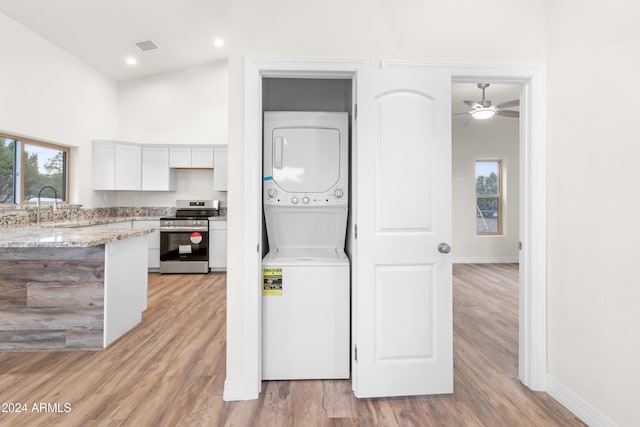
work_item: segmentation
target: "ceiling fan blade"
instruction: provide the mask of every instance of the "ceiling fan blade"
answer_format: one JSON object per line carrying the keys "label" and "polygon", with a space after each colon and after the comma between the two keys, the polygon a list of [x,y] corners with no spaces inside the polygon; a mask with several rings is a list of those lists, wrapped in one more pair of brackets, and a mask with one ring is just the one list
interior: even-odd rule
{"label": "ceiling fan blade", "polygon": [[466,100],[463,102],[473,108],[483,108],[483,106],[480,102],[476,101],[472,101]]}
{"label": "ceiling fan blade", "polygon": [[518,111],[510,110],[498,110],[497,112],[496,110],[496,115],[513,118],[519,118],[519,113]]}
{"label": "ceiling fan blade", "polygon": [[460,113],[453,113],[452,116],[458,116],[463,115],[470,114],[470,112],[462,112]]}
{"label": "ceiling fan blade", "polygon": [[518,99],[514,99],[516,100],[507,101],[496,106],[496,108],[501,109],[506,108],[515,107],[520,105],[520,100]]}

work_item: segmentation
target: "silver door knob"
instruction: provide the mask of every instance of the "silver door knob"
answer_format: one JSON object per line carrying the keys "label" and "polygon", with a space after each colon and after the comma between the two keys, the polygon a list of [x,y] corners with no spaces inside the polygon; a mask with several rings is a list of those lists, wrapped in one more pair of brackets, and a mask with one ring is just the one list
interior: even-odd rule
{"label": "silver door knob", "polygon": [[447,254],[451,252],[451,248],[448,244],[444,243],[440,243],[437,248],[439,252],[443,254]]}

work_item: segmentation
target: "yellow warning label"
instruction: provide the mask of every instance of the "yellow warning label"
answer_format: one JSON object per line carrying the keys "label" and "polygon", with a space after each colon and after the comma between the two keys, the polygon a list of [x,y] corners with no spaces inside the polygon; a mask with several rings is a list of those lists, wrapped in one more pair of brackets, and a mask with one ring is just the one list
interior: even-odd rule
{"label": "yellow warning label", "polygon": [[283,292],[283,288],[282,287],[283,283],[282,278],[282,268],[263,268],[263,290],[262,292],[263,296],[282,296]]}

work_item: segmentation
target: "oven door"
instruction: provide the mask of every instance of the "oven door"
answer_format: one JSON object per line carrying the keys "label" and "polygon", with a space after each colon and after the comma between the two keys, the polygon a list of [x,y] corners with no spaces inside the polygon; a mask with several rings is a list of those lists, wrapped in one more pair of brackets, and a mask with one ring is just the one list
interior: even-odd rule
{"label": "oven door", "polygon": [[209,257],[209,231],[201,231],[168,230],[161,230],[160,235],[160,273],[208,273],[209,269],[208,263]]}

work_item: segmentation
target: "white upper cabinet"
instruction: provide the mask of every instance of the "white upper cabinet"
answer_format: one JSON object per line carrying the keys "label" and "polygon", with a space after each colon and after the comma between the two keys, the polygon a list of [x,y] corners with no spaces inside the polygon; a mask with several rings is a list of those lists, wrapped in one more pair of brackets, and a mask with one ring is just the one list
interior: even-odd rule
{"label": "white upper cabinet", "polygon": [[227,146],[214,146],[214,165],[213,188],[214,191],[227,191],[227,163]]}
{"label": "white upper cabinet", "polygon": [[213,146],[174,146],[170,147],[170,168],[213,168]]}
{"label": "white upper cabinet", "polygon": [[142,147],[142,191],[176,191],[176,170],[169,168],[170,150],[168,146],[159,146],[147,145]]}
{"label": "white upper cabinet", "polygon": [[192,146],[191,155],[191,167],[196,168],[214,168],[214,146]]}
{"label": "white upper cabinet", "polygon": [[171,146],[170,149],[170,168],[191,168],[191,146]]}
{"label": "white upper cabinet", "polygon": [[141,190],[141,171],[142,149],[140,145],[136,144],[111,141],[94,141],[92,154],[93,190]]}

